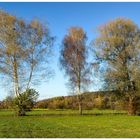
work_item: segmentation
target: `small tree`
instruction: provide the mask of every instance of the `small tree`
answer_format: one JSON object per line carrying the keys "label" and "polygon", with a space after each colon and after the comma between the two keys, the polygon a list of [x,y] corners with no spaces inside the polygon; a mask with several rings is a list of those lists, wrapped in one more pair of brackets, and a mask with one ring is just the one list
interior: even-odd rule
{"label": "small tree", "polygon": [[82,114],[82,91],[89,82],[90,78],[89,77],[89,69],[88,69],[86,57],[87,53],[86,38],[86,34],[83,30],[82,28],[77,27],[73,27],[69,29],[68,34],[69,35],[65,35],[62,45],[60,61],[62,68],[66,69],[65,70],[66,75],[70,76],[69,77],[69,83],[70,87],[77,95],[78,102],[79,106],[79,113]]}
{"label": "small tree", "polygon": [[122,93],[123,97],[125,97],[129,98],[129,103],[128,112],[131,116],[136,114],[136,106],[135,102],[137,97],[139,93],[140,86],[140,40],[139,42],[140,36],[140,31],[138,27],[132,21],[128,19],[119,18],[115,20],[108,23],[104,25],[99,28],[99,36],[96,38],[95,43],[97,56],[97,60],[101,60],[101,62],[106,62],[105,80],[106,88],[114,91],[118,91]]}
{"label": "small tree", "polygon": [[19,114],[20,112],[19,111],[22,111],[21,114],[23,114],[23,111],[27,111],[31,111],[31,110],[34,106],[39,95],[38,92],[33,89],[27,89],[26,91],[22,93],[20,97],[20,102],[21,100],[22,104],[21,108],[19,108],[21,104],[19,104],[17,96],[14,100],[15,100],[14,103],[15,101],[15,105],[17,105],[19,110],[18,112]]}

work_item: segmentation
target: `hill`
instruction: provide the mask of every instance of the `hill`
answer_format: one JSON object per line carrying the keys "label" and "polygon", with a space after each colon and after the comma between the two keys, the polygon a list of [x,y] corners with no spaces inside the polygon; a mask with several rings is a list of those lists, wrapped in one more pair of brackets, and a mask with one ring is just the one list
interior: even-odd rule
{"label": "hill", "polygon": [[[122,103],[122,99],[119,99],[117,95],[119,95],[119,93],[118,92],[104,91],[100,91],[98,92],[87,92],[82,94],[82,101],[83,109],[91,109],[95,108],[104,109],[126,109],[124,100]],[[48,99],[41,100],[39,101],[35,104],[35,108],[40,108],[57,109],[78,109],[77,96],[75,95],[71,96],[64,96],[56,97]]]}

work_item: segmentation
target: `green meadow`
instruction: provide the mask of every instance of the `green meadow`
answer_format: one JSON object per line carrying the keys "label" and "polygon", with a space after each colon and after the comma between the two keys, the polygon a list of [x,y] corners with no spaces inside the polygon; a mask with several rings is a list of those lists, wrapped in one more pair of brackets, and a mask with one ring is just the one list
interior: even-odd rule
{"label": "green meadow", "polygon": [[43,110],[39,109],[41,110],[34,110],[31,112],[27,112],[27,116],[19,117],[15,116],[13,111],[9,110],[1,110],[0,113],[0,137],[3,138],[139,138],[140,136],[140,117],[138,116],[128,116],[125,111],[103,110],[96,110],[98,109],[90,110],[86,110],[84,111],[82,116],[78,115],[78,111],[76,110]]}

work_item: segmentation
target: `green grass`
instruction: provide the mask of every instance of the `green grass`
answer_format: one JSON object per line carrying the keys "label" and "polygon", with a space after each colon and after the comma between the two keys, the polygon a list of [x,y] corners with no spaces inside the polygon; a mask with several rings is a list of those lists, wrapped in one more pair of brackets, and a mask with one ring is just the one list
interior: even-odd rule
{"label": "green grass", "polygon": [[78,111],[76,110],[35,110],[31,112],[28,112],[27,116],[22,117],[18,117],[14,116],[12,111],[0,111],[0,137],[3,138],[3,137],[8,138],[42,138],[40,137],[47,138],[140,138],[140,117],[138,116],[127,116],[124,111],[100,110],[94,109],[96,110],[88,110],[84,111],[84,115],[80,116],[78,115]]}

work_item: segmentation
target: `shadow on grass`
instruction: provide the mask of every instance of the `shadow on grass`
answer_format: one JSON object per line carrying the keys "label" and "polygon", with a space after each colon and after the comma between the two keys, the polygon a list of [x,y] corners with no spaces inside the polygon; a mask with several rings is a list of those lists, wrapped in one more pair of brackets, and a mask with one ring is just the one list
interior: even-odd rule
{"label": "shadow on grass", "polygon": [[40,117],[45,116],[43,117],[47,116],[45,117],[50,116],[58,117],[63,116],[104,116],[104,115],[106,116],[109,115],[107,116],[112,115],[125,115],[128,113],[84,113],[81,115],[77,114],[79,113],[75,114],[77,113],[63,114],[55,114],[51,113],[53,114],[49,113],[51,114],[29,114],[25,116],[42,116]]}
{"label": "shadow on grass", "polygon": [[82,115],[88,115],[86,116],[91,115],[97,116],[104,115],[124,115],[128,113],[85,113]]}
{"label": "shadow on grass", "polygon": [[[111,111],[108,112],[100,110],[101,111],[96,111],[96,110],[92,112],[91,112],[87,110],[83,110],[83,115],[79,115],[78,110],[70,111],[70,113],[68,109],[68,111],[66,110],[43,110],[43,112],[40,111],[42,110],[35,110],[35,113],[33,109],[33,111],[30,111],[26,113],[25,117],[28,116],[39,116],[37,117],[41,116],[40,117],[44,116],[42,117],[52,116],[56,117],[63,116],[101,116],[105,115],[105,116],[109,115],[107,116],[112,115],[126,115],[127,113],[122,111],[118,112],[120,111],[113,111],[109,112]],[[15,113],[14,110],[8,110],[10,111],[2,110],[0,112],[0,117],[7,117],[11,116],[18,117]]]}

